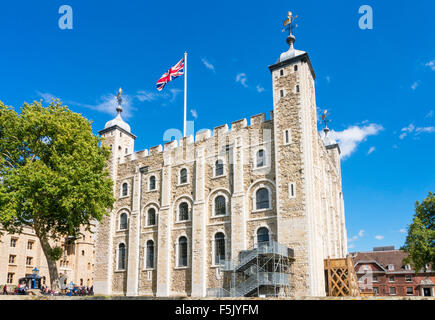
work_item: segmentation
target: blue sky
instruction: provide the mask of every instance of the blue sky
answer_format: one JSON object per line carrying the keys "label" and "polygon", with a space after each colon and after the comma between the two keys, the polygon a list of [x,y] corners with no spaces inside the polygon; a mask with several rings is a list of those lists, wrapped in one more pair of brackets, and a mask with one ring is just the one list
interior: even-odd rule
{"label": "blue sky", "polygon": [[[25,102],[58,97],[73,110],[92,120],[95,133],[114,115],[113,96],[119,87],[123,87],[126,97],[124,117],[137,136],[136,151],[163,143],[163,131],[172,128],[182,129],[183,97],[183,78],[169,83],[162,93],[156,92],[155,82],[170,67],[180,60],[185,50],[189,52],[189,79],[188,120],[195,120],[195,130],[211,128],[272,109],[271,78],[268,68],[287,48],[281,26],[287,11],[291,10],[300,16],[296,33],[296,49],[308,51],[317,75],[316,88],[318,108],[330,110],[333,133],[341,143],[344,156],[342,164],[343,184],[350,251],[369,250],[374,246],[389,245],[402,246],[405,236],[404,230],[411,220],[415,201],[422,199],[435,187],[435,103],[433,97],[435,81],[435,42],[433,37],[435,4],[432,0],[410,1],[218,1],[52,1],[3,2],[0,7],[0,32],[2,43],[0,54],[0,100],[17,108]],[[361,30],[358,26],[360,5],[371,5],[374,12],[374,30]],[[69,4],[73,10],[73,30],[61,30],[58,26],[59,6]]]}

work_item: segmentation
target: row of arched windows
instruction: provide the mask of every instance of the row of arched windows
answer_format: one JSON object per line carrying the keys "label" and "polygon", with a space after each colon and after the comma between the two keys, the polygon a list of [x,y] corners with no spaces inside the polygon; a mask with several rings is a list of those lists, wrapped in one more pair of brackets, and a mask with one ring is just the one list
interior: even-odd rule
{"label": "row of arched windows", "polygon": [[[266,187],[262,187],[257,189],[255,193],[254,204],[254,211],[269,210],[272,208],[271,197],[272,197],[270,189]],[[214,198],[213,215],[215,217],[220,217],[227,216],[229,213],[228,203],[226,197],[222,195],[219,195]],[[178,205],[177,212],[177,221],[182,222],[189,221],[191,217],[190,210],[191,212],[188,202],[184,201]],[[146,226],[155,226],[157,223],[157,214],[156,209],[152,207],[147,210],[146,221]],[[119,230],[128,230],[128,216],[126,212],[121,212],[119,220]]]}
{"label": "row of arched windows", "polygon": [[[267,161],[266,152],[263,148],[257,151],[255,161],[255,168],[262,168],[267,166]],[[215,177],[223,176],[225,172],[224,168],[224,164],[223,160],[217,160],[215,163],[214,173]],[[179,183],[180,185],[188,183],[188,172],[186,168],[182,168],[179,173]],[[148,191],[152,191],[156,190],[156,178],[153,174],[149,179]],[[121,197],[126,197],[129,193],[129,186],[127,182],[124,182],[121,187]]]}
{"label": "row of arched windows", "polygon": [[[225,235],[223,232],[218,232],[214,235],[213,242],[213,265],[219,265],[225,263],[227,249]],[[187,236],[181,236],[178,240],[176,249],[177,259],[176,258],[177,267],[188,267],[189,254],[188,241]],[[148,269],[153,269],[155,261],[155,245],[153,240],[149,240],[146,242],[145,255],[145,267]],[[126,246],[123,242],[118,245],[118,257],[117,266],[118,270],[126,270],[126,259],[127,257]],[[270,241],[269,231],[266,227],[262,227],[257,230],[257,244],[260,246]]]}

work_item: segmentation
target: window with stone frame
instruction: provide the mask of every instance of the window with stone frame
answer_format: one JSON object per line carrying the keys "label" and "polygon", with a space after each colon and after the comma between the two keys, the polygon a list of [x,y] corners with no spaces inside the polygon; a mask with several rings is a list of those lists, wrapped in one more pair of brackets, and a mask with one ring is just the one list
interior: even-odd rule
{"label": "window with stone frame", "polygon": [[14,281],[14,273],[8,273],[7,278],[7,282],[8,284],[12,284]]}
{"label": "window with stone frame", "polygon": [[9,255],[9,264],[15,264],[16,256],[17,255]]}
{"label": "window with stone frame", "polygon": [[187,181],[187,169],[183,168],[180,172],[180,184],[184,184],[187,183],[188,179]]}
{"label": "window with stone frame", "polygon": [[34,249],[33,248],[34,241],[28,241],[27,245],[27,249],[30,250]]}
{"label": "window with stone frame", "polygon": [[412,275],[405,275],[405,281],[408,282],[412,282]]}
{"label": "window with stone frame", "polygon": [[392,295],[396,295],[396,288],[394,287],[390,287],[389,290],[389,294]]}
{"label": "window with stone frame", "polygon": [[124,243],[120,243],[118,246],[118,270],[125,270],[126,266],[126,247]]}
{"label": "window with stone frame", "polygon": [[389,278],[389,282],[395,282],[395,277],[394,276],[390,276]]}
{"label": "window with stone frame", "polygon": [[188,265],[188,247],[187,238],[184,236],[183,236],[179,238],[178,243],[178,267],[187,267]]}
{"label": "window with stone frame", "polygon": [[155,176],[151,176],[149,180],[149,190],[155,190],[156,188],[156,180]]}
{"label": "window with stone frame", "polygon": [[266,188],[261,188],[256,191],[256,210],[260,210],[269,209],[270,207],[269,190]]}
{"label": "window with stone frame", "polygon": [[413,287],[407,287],[406,290],[406,294],[409,295],[413,295]]}
{"label": "window with stone frame", "polygon": [[148,226],[152,226],[156,225],[156,210],[154,208],[150,208],[147,213],[147,224]]}
{"label": "window with stone frame", "polygon": [[124,213],[121,213],[120,217],[119,230],[124,230],[128,229],[128,218],[127,213],[123,212]]}
{"label": "window with stone frame", "polygon": [[226,214],[226,199],[224,196],[220,195],[215,198],[215,216],[225,216]]}
{"label": "window with stone frame", "polygon": [[270,240],[269,231],[266,227],[262,227],[258,229],[257,234],[257,244],[261,245],[262,244],[268,243]]}
{"label": "window with stone frame", "polygon": [[265,156],[266,154],[264,149],[261,149],[257,152],[256,157],[256,167],[259,168],[264,167],[266,164],[266,158]]}
{"label": "window with stone frame", "polygon": [[10,247],[16,247],[16,246],[18,239],[14,238],[11,238],[10,245]]}
{"label": "window with stone frame", "polygon": [[179,221],[185,221],[189,220],[189,207],[187,202],[183,202],[179,204]]}
{"label": "window with stone frame", "polygon": [[33,258],[31,257],[26,257],[26,264],[27,266],[31,266],[33,261]]}
{"label": "window with stone frame", "polygon": [[124,197],[128,195],[128,183],[123,183],[122,186],[122,196]]}
{"label": "window with stone frame", "polygon": [[215,164],[215,175],[216,177],[223,176],[224,174],[224,164],[222,160],[217,160]]}
{"label": "window with stone frame", "polygon": [[148,240],[146,246],[146,268],[149,269],[153,269],[154,267],[154,241],[150,240]]}
{"label": "window with stone frame", "polygon": [[214,264],[217,265],[223,264],[225,260],[225,235],[221,232],[215,234],[214,241]]}

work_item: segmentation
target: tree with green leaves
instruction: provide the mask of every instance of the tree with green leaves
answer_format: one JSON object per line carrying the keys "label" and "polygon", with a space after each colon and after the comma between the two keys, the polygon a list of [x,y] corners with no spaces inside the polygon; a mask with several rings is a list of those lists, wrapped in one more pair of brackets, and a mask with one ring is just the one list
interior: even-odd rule
{"label": "tree with green leaves", "polygon": [[33,228],[39,240],[48,264],[51,285],[53,289],[57,288],[58,274],[56,262],[62,256],[62,248],[55,244],[65,237],[79,238],[81,228],[89,231],[95,220],[100,221],[113,206],[114,200],[111,180],[106,165],[111,151],[101,145],[101,138],[92,133],[91,122],[79,114],[72,112],[58,100],[54,100],[49,106],[45,107],[39,102],[25,103],[18,112],[0,102],[0,229],[9,233],[21,233],[24,227]]}
{"label": "tree with green leaves", "polygon": [[412,224],[408,226],[408,233],[405,244],[402,250],[408,253],[408,257],[404,260],[404,264],[411,264],[414,270],[418,273],[421,269],[426,273],[428,263],[435,267],[435,229],[434,225],[435,209],[435,195],[430,191],[428,196],[422,203],[416,202],[415,209],[415,213]]}

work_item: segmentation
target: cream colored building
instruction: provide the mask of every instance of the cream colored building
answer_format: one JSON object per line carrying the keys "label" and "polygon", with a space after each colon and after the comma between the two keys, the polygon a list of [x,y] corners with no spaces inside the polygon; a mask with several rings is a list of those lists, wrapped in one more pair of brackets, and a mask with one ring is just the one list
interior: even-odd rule
{"label": "cream colored building", "polygon": [[[18,283],[19,279],[31,274],[35,266],[39,271],[39,275],[46,278],[41,282],[50,288],[50,277],[47,262],[39,240],[35,234],[34,230],[26,227],[21,234],[7,234],[6,231],[0,239],[0,283],[2,287],[6,283],[11,291]],[[62,247],[63,251],[63,257],[57,262],[59,277],[68,283],[72,282],[77,285],[92,286],[94,279],[94,233],[86,231],[82,228],[82,235],[74,241],[66,239],[61,240],[57,245]]]}
{"label": "cream colored building", "polygon": [[257,246],[260,241],[272,240],[294,250],[294,261],[291,267],[290,296],[325,296],[324,258],[344,258],[347,254],[347,243],[340,163],[340,150],[338,144],[327,136],[328,130],[318,133],[315,93],[315,75],[308,53],[293,48],[294,38],[291,34],[287,40],[290,47],[270,69],[273,83],[273,110],[268,118],[261,114],[227,124],[174,141],[134,153],[134,143],[136,138],[121,117],[121,104],[116,118],[108,122],[100,133],[105,142],[112,150],[109,167],[114,184],[115,205],[113,211],[97,226],[95,292],[102,294],[205,297],[208,289],[219,287],[221,276],[218,266],[222,260],[237,260],[241,252]]}

